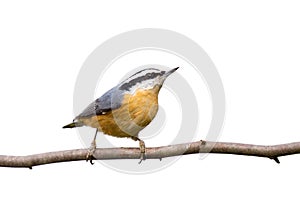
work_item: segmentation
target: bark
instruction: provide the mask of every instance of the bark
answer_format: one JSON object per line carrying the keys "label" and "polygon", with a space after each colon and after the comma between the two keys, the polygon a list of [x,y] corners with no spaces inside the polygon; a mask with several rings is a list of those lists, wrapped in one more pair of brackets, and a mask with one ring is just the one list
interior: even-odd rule
{"label": "bark", "polygon": [[[168,157],[202,153],[234,154],[236,155],[264,157],[272,159],[278,163],[279,163],[278,157],[296,154],[300,153],[300,142],[276,145],[264,146],[266,145],[257,145],[236,143],[218,142],[201,141],[189,143],[172,145],[167,146],[146,148],[146,159],[160,159]],[[74,150],[70,150],[51,152],[44,153],[25,156],[16,156],[0,155],[0,167],[20,167],[31,168],[35,166],[54,163],[63,162],[86,160],[86,156],[88,151],[87,149],[76,149]],[[93,155],[96,160],[115,159],[140,159],[140,148],[97,148]]]}

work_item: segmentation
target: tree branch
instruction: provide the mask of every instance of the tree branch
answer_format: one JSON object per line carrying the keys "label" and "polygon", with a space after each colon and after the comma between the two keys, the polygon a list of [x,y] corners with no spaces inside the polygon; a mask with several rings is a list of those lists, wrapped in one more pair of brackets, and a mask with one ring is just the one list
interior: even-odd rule
{"label": "tree branch", "polygon": [[[300,142],[269,146],[234,143],[201,141],[197,142],[173,145],[167,146],[146,148],[146,159],[159,159],[168,157],[192,154],[205,153],[231,154],[249,156],[253,156],[264,157],[272,159],[279,163],[278,157],[296,154],[300,154]],[[34,166],[62,162],[86,160],[87,149],[76,149],[74,150],[70,150],[51,152],[32,155],[24,156],[12,156],[0,155],[0,167],[20,167],[31,168]],[[140,148],[99,148],[95,150],[94,156],[97,160],[116,159],[140,159]]]}

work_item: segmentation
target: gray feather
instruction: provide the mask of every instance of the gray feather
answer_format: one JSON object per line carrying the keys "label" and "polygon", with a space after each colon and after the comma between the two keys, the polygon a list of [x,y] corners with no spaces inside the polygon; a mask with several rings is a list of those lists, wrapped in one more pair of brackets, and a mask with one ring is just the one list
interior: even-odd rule
{"label": "gray feather", "polygon": [[88,117],[98,115],[102,115],[112,110],[117,109],[121,106],[123,98],[123,94],[116,86],[105,93],[99,98],[97,99],[93,102],[79,115],[74,119],[76,119],[84,117]]}

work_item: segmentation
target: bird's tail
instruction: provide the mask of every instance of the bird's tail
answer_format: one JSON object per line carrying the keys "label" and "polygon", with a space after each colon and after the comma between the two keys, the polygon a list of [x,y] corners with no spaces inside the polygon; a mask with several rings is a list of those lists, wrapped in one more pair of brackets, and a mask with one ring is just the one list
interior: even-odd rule
{"label": "bird's tail", "polygon": [[83,124],[79,122],[73,122],[69,124],[62,127],[63,128],[72,128],[79,127],[83,126]]}

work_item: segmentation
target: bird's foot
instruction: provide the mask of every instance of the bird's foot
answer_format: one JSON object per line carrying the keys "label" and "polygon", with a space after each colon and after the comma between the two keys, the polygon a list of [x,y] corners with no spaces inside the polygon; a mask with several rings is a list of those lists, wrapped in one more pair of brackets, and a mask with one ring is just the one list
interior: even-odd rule
{"label": "bird's foot", "polygon": [[139,140],[140,152],[141,152],[139,164],[144,160],[146,159],[145,154],[145,150],[146,150],[144,141],[143,140]]}
{"label": "bird's foot", "polygon": [[93,141],[91,144],[91,145],[88,150],[88,152],[86,156],[86,160],[88,163],[88,161],[93,165],[94,164],[93,161],[94,157],[93,156],[94,151],[95,153],[96,147],[96,143]]}
{"label": "bird's foot", "polygon": [[131,138],[135,141],[139,141],[140,153],[141,153],[140,156],[140,161],[138,162],[139,164],[144,160],[146,159],[145,152],[146,149],[144,141],[135,136],[131,136]]}

